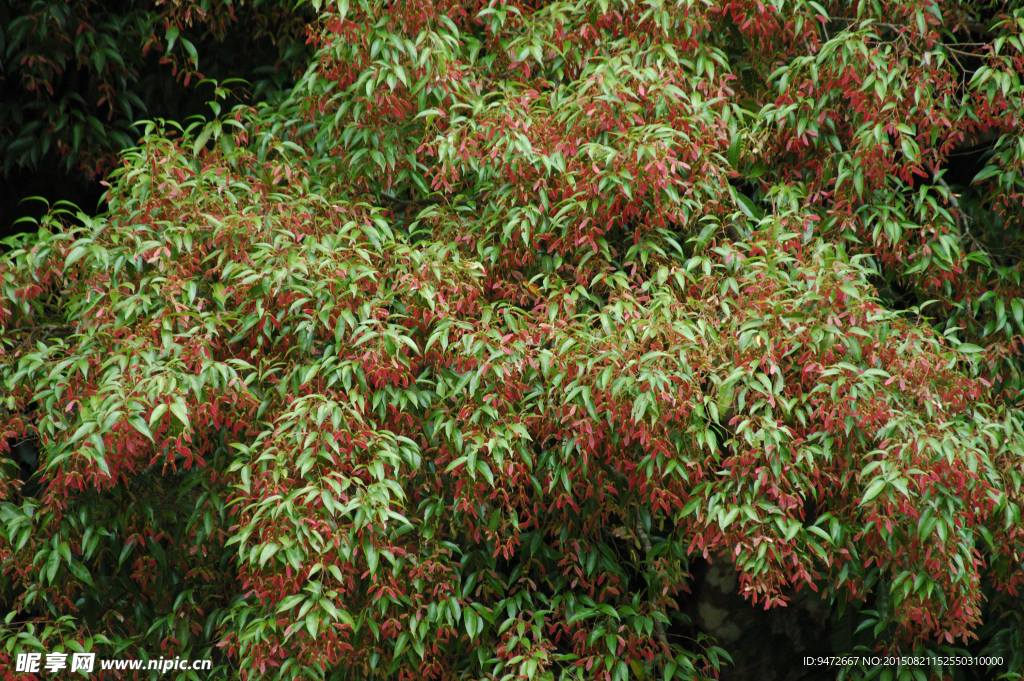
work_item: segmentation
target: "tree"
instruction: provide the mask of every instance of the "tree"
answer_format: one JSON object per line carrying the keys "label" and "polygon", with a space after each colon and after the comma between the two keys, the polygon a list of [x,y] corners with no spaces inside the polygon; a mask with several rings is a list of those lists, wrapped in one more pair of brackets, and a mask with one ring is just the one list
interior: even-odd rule
{"label": "tree", "polygon": [[[1021,136],[1024,11],[1015,5],[890,2],[581,2],[314,2],[316,59],[283,104],[238,107],[207,124],[152,123],[109,178],[108,214],[95,218],[56,209],[30,234],[13,239],[1,265],[5,437],[39,442],[34,474],[5,462],[0,531],[7,651],[82,646],[116,654],[212,656],[221,678],[693,679],[716,675],[729,656],[677,612],[695,556],[735,562],[742,594],[758,607],[782,606],[794,589],[813,589],[870,637],[866,650],[928,658],[896,669],[849,665],[845,678],[1018,678],[1024,658],[1020,517],[1022,472],[1020,230],[1024,148]],[[981,172],[955,182],[949,161],[972,152]],[[962,650],[999,660],[970,670],[947,659]]]}

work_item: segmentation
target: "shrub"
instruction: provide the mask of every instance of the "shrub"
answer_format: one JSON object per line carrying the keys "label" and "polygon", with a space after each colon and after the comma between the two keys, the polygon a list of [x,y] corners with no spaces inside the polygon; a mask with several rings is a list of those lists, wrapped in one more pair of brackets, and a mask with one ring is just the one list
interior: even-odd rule
{"label": "shrub", "polygon": [[[317,59],[284,104],[237,109],[204,126],[152,125],[109,178],[108,214],[96,218],[53,211],[34,234],[13,239],[1,265],[5,437],[39,441],[36,472],[24,483],[12,458],[4,469],[0,537],[8,652],[55,645],[215,659],[217,675],[246,678],[688,679],[715,676],[728,655],[677,612],[694,557],[730,556],[752,605],[783,606],[794,589],[812,589],[871,634],[871,650],[945,654],[983,635],[973,651],[1002,655],[998,669],[954,672],[1015,675],[1022,661],[1021,541],[1020,278],[1014,236],[1021,218],[1022,9],[982,18],[961,5],[899,1],[855,6],[760,2],[347,3],[315,2]],[[992,144],[971,187],[944,180],[946,163],[972,138]],[[955,673],[937,662],[896,670],[899,680]],[[849,678],[894,671],[850,666]]]}

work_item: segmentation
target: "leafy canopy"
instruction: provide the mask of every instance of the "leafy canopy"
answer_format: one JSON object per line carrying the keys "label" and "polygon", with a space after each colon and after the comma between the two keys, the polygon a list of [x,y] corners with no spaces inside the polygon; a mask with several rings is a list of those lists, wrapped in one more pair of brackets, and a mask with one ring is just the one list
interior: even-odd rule
{"label": "leafy canopy", "polygon": [[[985,632],[985,649],[1005,656],[999,674],[1019,669],[1022,445],[1020,247],[1024,144],[1021,134],[1024,9],[949,2],[713,2],[316,2],[315,60],[283,105],[238,108],[206,125],[153,124],[110,177],[109,212],[95,219],[52,212],[33,234],[12,239],[0,265],[4,431],[12,441],[38,439],[37,473],[25,484],[12,457],[0,477],[0,592],[9,611],[6,653],[60,646],[215,658],[216,673],[244,678],[693,679],[715,674],[728,655],[703,635],[691,640],[679,606],[693,557],[732,560],[751,604],[781,606],[796,589],[814,589],[841,610],[849,602],[880,650],[941,651]],[[986,144],[978,176],[952,185],[945,178],[954,154]]]}

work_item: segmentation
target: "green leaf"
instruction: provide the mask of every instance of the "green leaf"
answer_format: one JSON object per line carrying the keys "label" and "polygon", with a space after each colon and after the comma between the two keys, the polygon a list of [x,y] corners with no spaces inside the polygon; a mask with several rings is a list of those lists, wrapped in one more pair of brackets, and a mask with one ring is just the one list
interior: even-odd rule
{"label": "green leaf", "polygon": [[305,594],[294,594],[283,598],[275,611],[278,614],[289,610],[307,599]]}
{"label": "green leaf", "polygon": [[47,582],[51,585],[54,583],[60,560],[60,555],[58,551],[51,551],[46,564],[45,573]]}
{"label": "green leaf", "polygon": [[197,137],[193,146],[193,155],[198,156],[200,151],[204,149],[212,134],[213,130],[210,126],[206,126]]}
{"label": "green leaf", "polygon": [[741,210],[748,217],[752,219],[759,220],[763,218],[764,214],[751,199],[741,193],[737,192],[736,191],[735,196]]}
{"label": "green leaf", "polygon": [[742,146],[742,139],[738,134],[732,142],[728,151],[728,159],[731,167],[738,170],[739,168],[739,158]]}
{"label": "green leaf", "polygon": [[260,553],[258,563],[261,567],[265,565],[268,560],[279,551],[280,547],[277,543],[267,543]]}
{"label": "green leaf", "polygon": [[152,428],[161,418],[168,410],[168,405],[165,403],[161,403],[155,407],[149,419],[149,427]]}
{"label": "green leaf", "polygon": [[366,556],[368,568],[371,574],[375,573],[377,568],[379,555],[377,549],[369,539],[364,541],[363,546]]}
{"label": "green leaf", "polygon": [[975,175],[971,183],[976,184],[981,182],[995,175],[999,174],[1001,170],[999,166],[989,165],[984,168]]}
{"label": "green leaf", "polygon": [[181,42],[189,56],[194,68],[198,69],[198,52],[192,42],[185,38],[181,38]]}
{"label": "green leaf", "polygon": [[826,18],[830,17],[827,12],[823,6],[813,0],[808,0],[808,5],[812,7],[818,14]]}
{"label": "green leaf", "polygon": [[305,620],[306,624],[306,627],[310,637],[315,639],[319,625],[319,618],[317,609],[312,609],[307,615]]}
{"label": "green leaf", "polygon": [[128,419],[130,424],[140,433],[152,442],[154,439],[149,428],[146,423],[142,418],[136,416]]}
{"label": "green leaf", "polygon": [[95,583],[94,583],[90,573],[85,566],[78,562],[69,562],[69,570],[76,578],[94,588],[95,588]]}
{"label": "green leaf", "polygon": [[133,549],[135,545],[133,541],[132,543],[126,543],[123,547],[120,554],[118,562],[119,569],[126,559]]}
{"label": "green leaf", "polygon": [[185,404],[177,400],[176,400],[170,404],[170,411],[185,427],[189,427],[188,411]]}
{"label": "green leaf", "polygon": [[176,26],[171,26],[166,30],[165,38],[167,41],[166,53],[171,53],[179,35],[179,28]]}
{"label": "green leaf", "polygon": [[66,269],[89,253],[90,247],[92,245],[80,245],[73,248],[69,253],[64,264],[65,269]]}
{"label": "green leaf", "polygon": [[876,498],[884,489],[886,484],[885,480],[881,478],[875,478],[869,485],[859,505],[866,505]]}
{"label": "green leaf", "polygon": [[399,657],[405,649],[410,639],[409,633],[403,631],[398,637],[396,641],[393,655],[396,660]]}

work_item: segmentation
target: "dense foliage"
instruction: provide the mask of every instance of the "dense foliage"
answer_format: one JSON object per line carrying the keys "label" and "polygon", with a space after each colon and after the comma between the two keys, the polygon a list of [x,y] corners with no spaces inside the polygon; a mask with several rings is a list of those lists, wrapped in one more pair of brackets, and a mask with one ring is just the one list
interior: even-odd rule
{"label": "dense foliage", "polygon": [[180,86],[205,76],[224,79],[230,75],[247,79],[256,98],[276,92],[292,75],[293,66],[304,67],[305,22],[313,13],[291,11],[291,3],[268,0],[252,0],[249,4],[220,0],[189,2],[158,0],[4,0],[0,5],[0,165],[5,174],[20,168],[36,168],[49,153],[67,170],[80,169],[93,176],[101,176],[115,164],[118,151],[133,146],[141,133],[135,122],[153,116],[178,118],[207,113],[205,104]]}
{"label": "dense foliage", "polygon": [[[108,213],[95,219],[56,210],[0,260],[4,431],[10,444],[36,443],[37,453],[9,454],[0,473],[0,594],[8,616],[0,664],[19,650],[87,647],[114,655],[214,657],[216,678],[445,679],[691,679],[717,675],[729,657],[679,612],[695,559],[733,562],[748,602],[769,609],[811,589],[856,626],[867,651],[994,654],[1004,661],[989,670],[931,664],[895,669],[848,667],[847,678],[1017,678],[1024,663],[1022,498],[1024,419],[1020,406],[1024,304],[1019,247],[1024,201],[1024,8],[906,0],[821,3],[806,0],[503,2],[315,2],[315,59],[286,102],[236,109],[203,126],[152,125],[109,178]],[[954,178],[954,159],[974,153],[981,172]]]}

